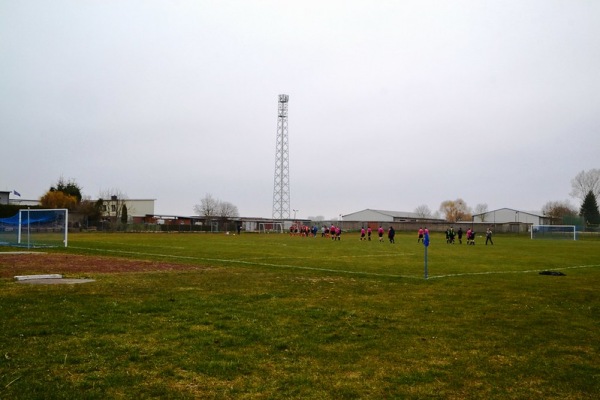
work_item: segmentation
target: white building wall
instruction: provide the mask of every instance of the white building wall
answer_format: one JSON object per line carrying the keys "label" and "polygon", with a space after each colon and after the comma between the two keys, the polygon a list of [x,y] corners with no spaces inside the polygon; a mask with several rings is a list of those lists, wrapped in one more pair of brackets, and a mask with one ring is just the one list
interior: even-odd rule
{"label": "white building wall", "polygon": [[127,213],[130,220],[134,216],[138,217],[148,215],[154,215],[154,207],[155,199],[126,199],[124,200],[104,200],[104,206],[105,208],[104,215],[113,217],[121,214],[116,209],[125,204],[127,208]]}
{"label": "white building wall", "polygon": [[20,199],[16,199],[12,198],[8,200],[10,205],[24,206],[40,206],[41,204],[42,203],[38,200]]}
{"label": "white building wall", "polygon": [[129,215],[136,216],[154,215],[154,207],[155,199],[129,199],[125,201]]}
{"label": "white building wall", "polygon": [[371,222],[393,222],[393,216],[383,214],[379,212],[372,210],[364,210],[354,213],[348,214],[343,216],[343,220],[348,221]]}
{"label": "white building wall", "polygon": [[480,214],[473,217],[473,222],[499,223],[509,223],[513,222],[517,223],[538,224],[543,224],[542,220],[539,216],[529,213],[512,209],[506,208],[502,209],[490,211],[484,214],[484,219]]}

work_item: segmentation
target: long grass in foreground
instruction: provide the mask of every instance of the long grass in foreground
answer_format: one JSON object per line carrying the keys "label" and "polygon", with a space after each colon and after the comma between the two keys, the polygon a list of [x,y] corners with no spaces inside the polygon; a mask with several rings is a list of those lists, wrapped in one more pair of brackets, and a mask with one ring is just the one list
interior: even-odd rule
{"label": "long grass in foreground", "polygon": [[[423,248],[413,235],[399,235],[395,244],[359,241],[357,236],[347,235],[339,242],[282,235],[73,235],[67,252],[178,262],[209,268],[177,272],[94,274],[95,283],[69,286],[28,286],[0,279],[0,398],[374,398],[521,398],[592,399],[600,392],[599,326],[600,242],[534,241],[519,237],[497,235],[494,246],[446,245],[442,236],[433,236],[428,253],[431,279],[423,279]],[[538,275],[543,269],[559,269],[568,275],[560,277]]]}

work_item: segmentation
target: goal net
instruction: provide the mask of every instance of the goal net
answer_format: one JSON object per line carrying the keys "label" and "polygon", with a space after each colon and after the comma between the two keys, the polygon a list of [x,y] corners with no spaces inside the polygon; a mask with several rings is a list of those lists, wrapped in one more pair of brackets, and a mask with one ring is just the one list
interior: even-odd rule
{"label": "goal net", "polygon": [[68,209],[21,209],[15,216],[8,218],[0,218],[0,245],[16,246],[29,248],[44,247],[67,247],[68,243]]}
{"label": "goal net", "polygon": [[283,233],[283,224],[281,223],[259,223],[259,233]]}
{"label": "goal net", "polygon": [[558,239],[577,240],[577,233],[575,225],[532,225],[531,230],[531,239]]}

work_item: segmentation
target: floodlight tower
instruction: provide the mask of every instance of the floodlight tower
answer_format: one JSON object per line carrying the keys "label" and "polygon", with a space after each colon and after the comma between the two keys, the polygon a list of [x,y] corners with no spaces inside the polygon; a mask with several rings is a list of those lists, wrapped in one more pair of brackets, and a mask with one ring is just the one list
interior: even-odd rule
{"label": "floodlight tower", "polygon": [[288,106],[289,96],[285,94],[280,94],[278,104],[277,136],[276,143],[276,155],[274,181],[273,204],[272,219],[290,219],[290,193],[289,170],[289,156],[288,133]]}

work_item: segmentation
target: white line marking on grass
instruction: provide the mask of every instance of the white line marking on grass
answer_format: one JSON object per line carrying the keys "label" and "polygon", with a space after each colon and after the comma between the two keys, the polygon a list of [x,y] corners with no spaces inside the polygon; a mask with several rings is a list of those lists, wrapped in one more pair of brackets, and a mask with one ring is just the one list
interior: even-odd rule
{"label": "white line marking on grass", "polygon": [[[168,258],[204,261],[249,265],[264,266],[269,267],[327,272],[344,274],[370,276],[394,278],[402,278],[424,280],[423,276],[408,275],[386,274],[358,271],[339,270],[335,269],[312,267],[300,266],[283,264],[263,263],[232,259],[223,259],[183,256],[162,254],[138,252],[118,250],[111,250],[70,246],[72,248],[78,249],[104,252]],[[530,270],[518,271],[492,271],[463,273],[440,275],[429,275],[428,280],[435,279],[475,275],[510,274],[518,274],[539,272],[547,270],[563,270],[600,267],[600,263],[595,265],[588,265]]]}
{"label": "white line marking on grass", "polygon": [[[388,253],[390,254],[374,255],[355,255],[357,256],[350,255],[342,256],[322,257],[322,259],[341,259],[348,258],[352,259],[357,258],[365,258],[386,257],[395,256],[393,257],[402,256],[413,256],[413,253]],[[303,259],[313,259],[313,256],[297,257],[292,257],[281,255],[283,256],[264,256],[250,257],[246,257],[245,260],[266,259],[274,260],[277,259],[294,259],[298,260]]]}
{"label": "white line marking on grass", "polygon": [[[179,246],[173,246],[148,244],[136,244],[136,247],[142,247],[159,248],[180,249],[185,249],[185,247]],[[117,242],[110,242],[111,245],[120,246],[129,246],[130,244],[131,243]]]}
{"label": "white line marking on grass", "polygon": [[439,275],[429,276],[429,279],[437,279],[442,278],[463,276],[476,275],[481,275],[504,274],[512,274],[531,273],[544,271],[563,270],[574,269],[587,268],[600,267],[600,265],[584,265],[582,266],[562,267],[558,268],[542,269],[531,270],[517,271],[492,271],[482,272],[460,273],[455,274]]}
{"label": "white line marking on grass", "polygon": [[344,255],[336,257],[337,258],[374,258],[379,257],[400,256],[412,256],[416,254],[412,253],[405,253],[401,252],[403,253],[394,253],[376,254],[356,255]]}
{"label": "white line marking on grass", "polygon": [[14,255],[31,254],[46,254],[45,252],[29,251],[11,251],[7,252],[0,252],[0,255]]}
{"label": "white line marking on grass", "polygon": [[204,261],[220,262],[237,264],[263,266],[279,268],[307,270],[337,273],[357,275],[399,278],[424,279],[421,277],[406,275],[387,274],[373,273],[367,272],[342,270],[323,268],[299,266],[282,264],[260,263],[249,261],[230,259],[221,259],[185,256],[171,255],[139,252],[116,250],[97,249],[71,246],[69,247],[82,250],[88,250],[112,253],[128,254],[137,255],[157,257],[180,259]]}
{"label": "white line marking on grass", "polygon": [[64,275],[58,274],[44,274],[40,275],[22,275],[14,276],[14,279],[18,281],[34,280],[41,279],[62,279]]}

